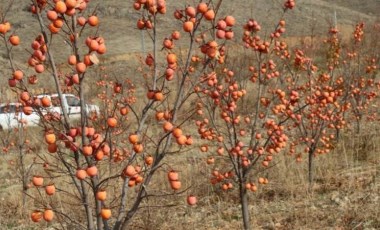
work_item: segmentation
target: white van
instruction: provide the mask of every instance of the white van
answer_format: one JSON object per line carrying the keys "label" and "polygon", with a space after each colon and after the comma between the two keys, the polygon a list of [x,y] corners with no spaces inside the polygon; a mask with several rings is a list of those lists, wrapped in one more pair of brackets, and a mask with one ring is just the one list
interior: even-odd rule
{"label": "white van", "polygon": [[[14,128],[21,127],[21,125],[28,126],[38,126],[40,119],[40,114],[45,115],[49,113],[52,114],[57,114],[60,118],[63,114],[62,107],[66,109],[69,119],[79,119],[81,115],[80,100],[79,98],[72,94],[63,94],[63,102],[61,107],[61,101],[58,94],[42,94],[35,97],[39,98],[48,97],[51,102],[51,106],[46,108],[42,107],[38,108],[34,106],[33,111],[30,115],[26,115],[23,111],[23,105],[20,103],[6,103],[0,104],[0,130],[10,129]],[[99,108],[97,105],[87,104],[85,106],[87,115],[91,115],[93,113],[99,114]]]}
{"label": "white van", "polygon": [[23,111],[23,105],[20,103],[3,103],[1,104],[0,105],[0,130],[19,128],[23,126],[38,126],[40,119],[39,115],[35,112],[33,111],[30,115],[26,115]]}
{"label": "white van", "polygon": [[[74,119],[79,119],[80,117],[81,112],[80,103],[80,99],[74,95],[72,94],[62,94],[64,100],[61,107],[61,101],[58,94],[42,94],[37,96],[37,98],[49,97],[47,98],[49,98],[51,102],[51,106],[47,108],[44,108],[43,108],[42,112],[44,113],[44,109],[48,112],[63,115],[62,108],[66,109],[69,118]],[[89,115],[93,113],[99,114],[99,108],[97,105],[87,104],[85,106],[86,110],[86,114]]]}

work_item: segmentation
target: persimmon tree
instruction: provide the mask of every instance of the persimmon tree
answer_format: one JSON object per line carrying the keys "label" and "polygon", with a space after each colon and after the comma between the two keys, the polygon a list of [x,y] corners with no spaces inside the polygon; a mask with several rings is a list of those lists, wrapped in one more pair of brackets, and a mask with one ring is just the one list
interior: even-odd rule
{"label": "persimmon tree", "polygon": [[[194,61],[193,52],[198,48],[195,43],[199,39],[201,24],[208,24],[212,29],[216,27],[215,15],[221,3],[210,1],[176,10],[173,17],[180,22],[180,28],[165,38],[158,37],[157,28],[162,25],[158,19],[166,13],[166,1],[134,1],[133,7],[140,16],[134,28],[128,28],[131,32],[144,29],[152,41],[152,49],[143,60],[139,69],[141,80],[126,76],[113,78],[101,61],[101,55],[107,52],[106,43],[98,27],[102,20],[96,15],[96,10],[90,11],[88,5],[92,3],[88,0],[32,0],[30,6],[31,18],[39,32],[33,41],[22,41],[4,16],[1,20],[0,30],[10,63],[11,86],[16,93],[25,110],[40,114],[41,120],[42,134],[40,138],[46,151],[36,152],[36,164],[42,167],[34,169],[34,175],[31,179],[33,186],[26,194],[36,202],[31,215],[32,221],[39,222],[43,219],[47,222],[56,221],[64,227],[94,229],[126,229],[144,201],[150,197],[171,195],[185,192],[176,168],[163,161],[166,156],[178,154],[193,144],[193,139],[184,128],[190,119],[197,113],[197,109],[188,105],[197,98],[190,78],[199,78],[205,70],[209,62],[200,63],[196,66],[190,65]],[[63,106],[64,96],[68,92],[75,94],[80,100],[81,113],[79,120],[73,120],[67,108]],[[100,114],[89,114],[86,110],[87,102],[96,98],[88,89],[93,83],[103,90],[97,94],[97,101],[104,106]],[[17,65],[11,47],[27,44],[30,55],[27,66]],[[161,171],[168,173],[170,188],[169,192],[150,188],[155,181],[154,174]],[[212,44],[208,44],[207,52],[222,61],[224,55]],[[229,29],[234,25],[232,17],[226,18],[227,28],[221,32],[227,38],[232,38],[233,32]],[[176,48],[176,41],[183,38],[188,44],[186,54],[182,54]],[[37,96],[40,91],[47,93],[58,93],[59,102],[53,102],[46,96]],[[64,53],[56,41],[63,39],[70,47],[70,53]],[[196,196],[190,195],[186,201],[193,206],[196,202]],[[50,82],[49,89],[39,89],[40,82]],[[64,210],[71,207],[80,207],[75,214]],[[96,83],[90,76],[96,72],[100,77]],[[59,112],[50,109],[52,104],[60,106]],[[56,202],[57,192],[64,202]],[[136,89],[143,89],[144,93],[139,95]]]}
{"label": "persimmon tree", "polygon": [[[251,52],[247,57],[250,65],[245,67],[248,71],[244,72],[241,65],[238,65],[240,69],[234,69],[233,62],[228,62],[235,58],[233,51],[228,52],[228,38],[220,31],[233,24],[230,15],[219,20],[216,28],[210,28],[210,38],[202,37],[201,44],[202,55],[197,55],[202,60],[210,62],[201,78],[199,83],[194,84],[199,97],[198,106],[200,118],[196,122],[199,135],[204,141],[199,151],[207,153],[207,162],[211,167],[211,183],[225,191],[233,190],[236,185],[239,193],[244,229],[251,229],[250,217],[248,205],[248,193],[257,191],[258,187],[269,183],[263,172],[270,167],[275,156],[286,149],[289,139],[285,124],[289,120],[287,114],[299,109],[296,105],[298,99],[297,92],[290,94],[285,93],[286,87],[283,82],[281,59],[290,58],[286,43],[280,40],[286,29],[286,21],[281,18],[269,37],[261,37],[261,25],[256,19],[249,19],[244,26],[243,46]],[[283,13],[295,7],[295,1],[285,1]],[[213,56],[213,48],[218,51],[217,56]]]}
{"label": "persimmon tree", "polygon": [[[348,126],[345,114],[351,113],[352,83],[346,82],[364,82],[355,80],[355,75],[348,75],[341,55],[342,49],[336,28],[331,29],[326,40],[327,48],[322,47],[320,53],[327,62],[317,63],[300,49],[291,50],[281,38],[286,26],[285,20],[280,20],[275,29],[268,38],[260,38],[261,27],[257,20],[251,19],[244,26],[243,40],[246,47],[253,51],[252,58],[249,69],[252,75],[248,78],[242,69],[234,70],[228,58],[212,60],[207,69],[208,73],[203,75],[200,83],[196,85],[200,102],[197,104],[201,118],[196,123],[201,138],[205,140],[200,147],[201,152],[208,152],[207,163],[212,166],[211,175],[211,183],[226,191],[233,189],[235,185],[238,187],[241,205],[244,228],[250,228],[248,205],[248,191],[256,191],[259,185],[269,183],[263,172],[271,165],[277,153],[287,152],[296,157],[297,162],[302,162],[303,152],[308,155],[308,179],[311,185],[314,175],[314,157],[318,154],[327,153],[334,148],[337,132]],[[224,24],[222,19],[211,33],[212,39],[202,44],[204,58],[208,61],[211,57],[207,51],[208,47],[218,47],[221,54],[226,53],[228,47],[219,30]],[[363,87],[362,95],[369,95],[359,98],[366,100],[366,104],[373,100],[376,94],[374,90],[375,83],[372,75]],[[283,12],[294,7],[294,2],[286,1]],[[363,66],[362,62],[355,62],[355,66]],[[359,32],[354,32],[357,38]]]}
{"label": "persimmon tree", "polygon": [[[378,96],[377,90],[379,85],[377,78],[379,60],[377,52],[379,47],[377,40],[373,39],[378,35],[379,31],[378,25],[376,24],[369,28],[364,22],[358,22],[348,43],[342,51],[342,55],[343,60],[340,60],[341,65],[338,66],[338,73],[345,76],[345,89],[344,102],[351,106],[351,114],[345,114],[348,119],[352,119],[356,121],[355,129],[358,134],[361,129],[361,122],[364,118],[369,121],[376,119],[376,110],[372,104]],[[366,30],[370,29],[370,34]]]}
{"label": "persimmon tree", "polygon": [[[2,153],[7,154],[15,152],[17,153],[15,158],[11,157],[8,168],[12,172],[17,176],[22,185],[22,202],[23,208],[26,203],[26,196],[24,192],[27,190],[30,185],[29,182],[30,173],[34,165],[35,164],[27,164],[26,161],[27,154],[30,153],[32,148],[30,138],[33,132],[27,125],[27,120],[25,120],[25,117],[21,116],[22,111],[22,107],[14,105],[15,104],[4,103],[3,107],[1,112],[5,121],[7,127],[2,127],[1,134]],[[17,125],[14,127],[15,123]]]}
{"label": "persimmon tree", "polygon": [[289,117],[293,122],[294,131],[289,151],[290,154],[295,156],[298,162],[302,161],[303,153],[307,153],[308,163],[308,181],[311,186],[314,180],[314,158],[319,155],[328,153],[333,149],[338,140],[340,131],[350,127],[356,123],[357,131],[359,127],[359,123],[362,115],[371,113],[369,105],[377,96],[376,90],[378,84],[375,80],[376,74],[376,58],[363,49],[358,49],[358,43],[363,39],[363,24],[358,24],[353,34],[353,39],[348,44],[344,44],[341,38],[337,27],[332,27],[329,31],[329,35],[324,41],[326,49],[322,46],[322,54],[326,54],[324,61],[318,63],[314,60],[319,57],[309,57],[300,49],[296,50],[292,61],[287,64],[292,70],[287,80],[288,88],[291,92],[296,92],[298,99],[298,107],[305,107],[295,113],[288,113]]}

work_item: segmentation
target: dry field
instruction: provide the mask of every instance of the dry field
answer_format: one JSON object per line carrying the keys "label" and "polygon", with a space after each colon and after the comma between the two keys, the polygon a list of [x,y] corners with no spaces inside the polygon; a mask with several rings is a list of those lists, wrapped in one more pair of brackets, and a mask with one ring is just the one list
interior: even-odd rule
{"label": "dry field", "polygon": [[[321,155],[316,158],[316,181],[312,192],[308,192],[307,171],[306,162],[296,163],[294,158],[284,155],[280,156],[273,170],[269,170],[267,176],[271,181],[267,186],[259,187],[258,191],[249,196],[253,229],[380,229],[380,212],[378,208],[380,204],[380,158],[378,154],[380,147],[379,129],[366,127],[362,134],[344,133],[341,143],[328,155]],[[238,229],[242,228],[241,215],[237,197],[232,193],[226,193],[208,183],[207,176],[209,170],[201,154],[195,150],[190,154],[186,154],[182,157],[168,158],[167,161],[176,162],[180,165],[182,178],[186,178],[184,182],[186,186],[191,186],[191,191],[199,197],[199,203],[194,207],[190,207],[185,204],[183,195],[168,197],[151,198],[149,205],[137,213],[132,225],[133,229]],[[15,153],[1,155],[0,162],[0,207],[2,211],[0,218],[1,229],[48,229],[61,228],[59,224],[48,225],[44,223],[36,226],[29,219],[28,212],[23,211],[21,196],[22,185],[17,175],[16,167],[17,157]],[[162,177],[161,185],[152,189],[167,189],[168,185],[164,174],[158,174],[157,177]],[[33,199],[27,198],[26,206],[33,206]],[[30,153],[27,157],[29,163],[34,156]],[[72,207],[65,210],[67,212],[76,212]]]}
{"label": "dry field", "polygon": [[[341,140],[328,155],[321,155],[316,158],[316,181],[311,193],[308,189],[306,161],[298,163],[291,157],[281,154],[272,170],[268,170],[269,184],[260,188],[256,193],[251,193],[249,197],[253,229],[380,229],[380,124],[364,125],[360,134],[347,130],[342,135]],[[186,206],[184,195],[169,197],[154,197],[149,201],[149,205],[141,209],[134,218],[131,229],[241,229],[242,223],[238,197],[211,186],[207,178],[210,172],[201,153],[194,147],[191,152],[179,157],[165,159],[180,164],[182,177],[186,178],[184,184],[191,187],[192,192],[198,196],[199,202],[195,207]],[[93,0],[98,6],[98,14],[102,20],[99,31],[106,39],[108,52],[101,60],[107,68],[112,70],[110,74],[116,78],[128,77],[132,79],[138,67],[138,58],[150,47],[147,42],[142,43],[142,37],[148,38],[135,28],[135,22],[140,16],[131,9],[131,1],[102,0]],[[298,0],[296,9],[286,16],[288,26],[287,37],[295,43],[307,36],[325,34],[333,20],[335,10],[338,25],[344,28],[355,25],[358,20],[376,21],[380,6],[379,0]],[[0,154],[0,229],[62,229],[59,224],[46,224],[34,225],[29,218],[29,209],[22,206],[22,187],[17,168],[17,152],[9,152]],[[235,15],[240,26],[249,18],[254,18],[263,23],[264,28],[272,25],[276,22],[282,0],[249,0],[233,1],[223,1],[221,12]],[[37,35],[35,30],[27,20],[29,14],[26,10],[28,1],[23,1],[11,7],[14,14],[9,14],[9,20],[13,22],[19,34],[27,35],[25,39],[26,44]],[[32,130],[31,140],[32,152],[25,157],[30,165],[34,159],[33,151],[39,151],[41,147],[39,141],[32,137],[40,135],[41,130]],[[197,1],[168,1],[169,11]],[[4,87],[0,89],[0,102],[11,99],[12,95]],[[158,180],[162,179],[162,183],[151,189],[169,188],[164,174],[157,174]],[[158,30],[159,36],[169,35],[174,28],[180,26],[173,23],[173,27]],[[15,48],[15,55],[27,57],[25,46]],[[0,66],[8,66],[7,61],[0,45]],[[58,58],[65,57],[70,50],[61,49],[55,51]],[[8,68],[1,68],[0,73],[4,82],[9,72]],[[170,23],[172,15],[168,15],[161,19],[165,23]],[[33,206],[33,200],[26,197],[26,207]],[[75,208],[67,207],[63,212],[76,212]],[[240,43],[239,29],[234,43]],[[58,39],[53,41],[64,47],[64,42]],[[7,134],[2,132],[0,138],[5,139]],[[49,86],[49,81],[43,86]]]}

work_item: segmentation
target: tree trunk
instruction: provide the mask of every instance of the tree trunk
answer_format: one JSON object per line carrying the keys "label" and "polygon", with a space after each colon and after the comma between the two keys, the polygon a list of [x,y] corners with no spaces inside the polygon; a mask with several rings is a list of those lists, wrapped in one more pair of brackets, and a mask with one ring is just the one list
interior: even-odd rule
{"label": "tree trunk", "polygon": [[244,229],[247,230],[251,229],[250,226],[249,212],[248,201],[247,191],[245,187],[244,183],[240,183],[239,190],[240,188],[240,198],[242,215],[243,219]]}
{"label": "tree trunk", "polygon": [[313,158],[314,152],[314,148],[310,148],[308,157],[308,178],[309,186],[310,188],[312,184],[314,179],[314,165]]}
{"label": "tree trunk", "polygon": [[356,119],[356,134],[359,134],[361,130],[361,126],[360,122],[361,118],[362,117]]}

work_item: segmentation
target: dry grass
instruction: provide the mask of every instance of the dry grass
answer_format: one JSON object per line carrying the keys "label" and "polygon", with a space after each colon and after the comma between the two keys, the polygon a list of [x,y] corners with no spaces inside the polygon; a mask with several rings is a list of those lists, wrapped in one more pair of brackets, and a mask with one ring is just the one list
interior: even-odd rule
{"label": "dry grass", "polygon": [[[318,156],[316,162],[316,181],[312,192],[308,192],[306,162],[298,163],[291,157],[284,155],[278,155],[274,168],[266,173],[270,181],[268,185],[259,187],[257,192],[251,194],[249,198],[253,228],[259,229],[380,229],[380,213],[378,209],[380,189],[379,168],[380,158],[377,154],[380,148],[379,132],[366,127],[366,132],[358,135],[348,132],[343,135],[340,142],[330,154]],[[241,217],[236,190],[226,193],[208,183],[208,178],[212,168],[205,163],[205,157],[194,148],[189,155],[182,152],[182,156],[170,156],[165,160],[180,171],[184,187],[189,189],[184,193],[172,196],[153,196],[143,203],[132,224],[133,229],[236,229],[241,228]],[[35,226],[29,219],[30,207],[36,204],[28,197],[25,210],[22,206],[20,182],[14,172],[15,168],[9,163],[17,161],[14,153],[1,156],[0,207],[3,211],[0,217],[0,225],[10,229],[39,229],[48,227],[45,223]],[[154,184],[148,190],[150,194],[171,193],[166,178],[166,171],[171,168],[164,166],[160,172],[154,176]],[[188,207],[185,202],[186,195],[191,193],[198,196],[199,202],[196,207]],[[78,216],[77,208],[63,203],[62,211]],[[74,200],[62,194],[54,200],[66,203]],[[31,162],[33,155],[29,154],[26,162]],[[114,183],[112,188],[117,189],[121,183]],[[59,224],[54,224],[50,227],[62,228]]]}

